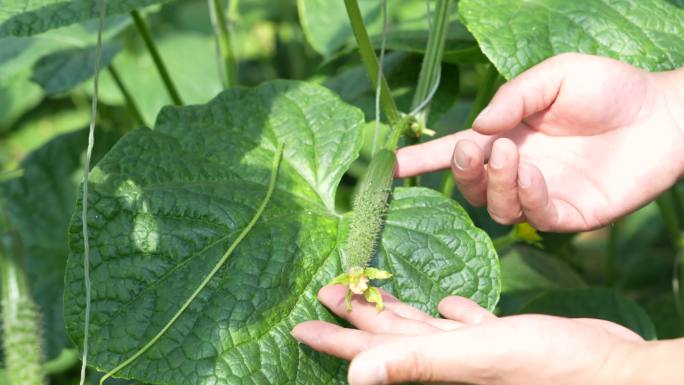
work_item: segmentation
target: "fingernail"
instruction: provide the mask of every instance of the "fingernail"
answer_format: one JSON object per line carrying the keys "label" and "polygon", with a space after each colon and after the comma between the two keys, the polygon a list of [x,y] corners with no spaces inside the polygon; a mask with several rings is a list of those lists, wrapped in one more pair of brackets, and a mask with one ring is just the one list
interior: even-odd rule
{"label": "fingernail", "polygon": [[387,384],[387,374],[385,366],[379,362],[367,361],[360,361],[358,360],[353,362],[353,382],[350,378],[350,385],[382,385]]}
{"label": "fingernail", "polygon": [[294,329],[290,331],[290,335],[299,343],[303,343],[303,341],[295,334],[295,330]]}
{"label": "fingernail", "polygon": [[528,168],[523,165],[522,164],[519,168],[518,173],[518,184],[521,188],[525,189],[530,187],[531,183],[532,182],[530,173],[528,169]]}
{"label": "fingernail", "polygon": [[491,155],[489,161],[489,165],[495,169],[499,169],[503,168],[507,160],[507,157],[504,151],[496,144],[494,144]]}
{"label": "fingernail", "polygon": [[486,120],[488,114],[491,110],[490,106],[489,105],[483,109],[478,115],[474,121],[473,124],[474,127],[483,121]]}
{"label": "fingernail", "polygon": [[455,151],[454,158],[457,168],[464,170],[468,168],[470,164],[471,158],[463,151],[458,149],[458,146]]}

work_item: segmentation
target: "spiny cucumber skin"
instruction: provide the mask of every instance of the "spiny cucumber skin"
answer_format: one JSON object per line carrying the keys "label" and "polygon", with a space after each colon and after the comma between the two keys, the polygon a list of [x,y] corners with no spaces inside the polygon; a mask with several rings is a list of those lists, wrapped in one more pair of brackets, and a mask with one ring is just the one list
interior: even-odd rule
{"label": "spiny cucumber skin", "polygon": [[11,385],[42,385],[46,384],[42,363],[43,359],[40,330],[40,318],[35,304],[30,297],[20,296],[12,300],[3,299],[2,303],[3,317],[3,342],[5,354],[5,364]]}
{"label": "spiny cucumber skin", "polygon": [[387,211],[388,200],[391,189],[396,161],[396,154],[390,150],[382,149],[373,157],[366,174],[352,203],[353,212],[346,245],[347,269],[354,267],[366,267],[373,256],[376,244],[384,223],[384,217]]}

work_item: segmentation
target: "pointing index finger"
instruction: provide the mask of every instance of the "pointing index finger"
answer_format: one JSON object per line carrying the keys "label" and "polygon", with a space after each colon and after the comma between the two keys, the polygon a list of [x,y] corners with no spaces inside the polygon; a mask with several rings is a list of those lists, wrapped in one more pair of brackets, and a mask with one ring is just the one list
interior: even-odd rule
{"label": "pointing index finger", "polygon": [[483,135],[471,130],[465,130],[444,137],[419,144],[402,148],[397,151],[397,165],[396,176],[400,178],[408,177],[448,168],[450,167],[453,152],[456,143],[461,140],[466,139],[476,143],[488,154],[492,144],[496,137]]}

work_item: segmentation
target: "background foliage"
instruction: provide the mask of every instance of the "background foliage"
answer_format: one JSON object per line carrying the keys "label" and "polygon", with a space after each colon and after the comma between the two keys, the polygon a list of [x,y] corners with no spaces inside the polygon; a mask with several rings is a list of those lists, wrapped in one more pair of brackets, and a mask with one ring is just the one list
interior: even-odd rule
{"label": "background foliage", "polygon": [[[239,84],[250,88],[222,92],[224,77],[206,1],[111,1],[106,22],[96,152],[92,202],[94,297],[93,333],[97,342],[91,358],[98,369],[111,369],[158,329],[184,295],[226,247],[237,228],[248,220],[263,191],[275,139],[286,141],[284,168],[265,223],[248,238],[224,271],[158,346],[120,374],[137,380],[163,384],[256,383],[344,383],[345,363],[298,346],[287,334],[288,328],[307,317],[334,320],[315,300],[315,291],[339,270],[338,241],[343,239],[352,193],[370,158],[374,113],[374,91],[361,64],[342,1],[321,0],[274,1],[242,0],[229,14]],[[398,276],[385,287],[410,303],[434,313],[436,300],[447,294],[467,294],[492,309],[495,305],[500,315],[534,312],[609,319],[622,324],[650,339],[684,336],[680,300],[671,283],[679,268],[676,247],[667,235],[684,220],[676,186],[658,206],[654,202],[604,229],[584,234],[543,234],[538,246],[521,242],[497,248],[500,270],[489,238],[505,237],[511,229],[495,224],[483,210],[468,206],[457,193],[443,188],[447,173],[435,173],[419,178],[420,188],[397,188],[376,262]],[[0,183],[0,197],[26,247],[26,270],[42,314],[47,360],[67,359],[66,366],[50,374],[52,384],[74,384],[77,377],[75,351],[80,341],[82,314],[80,221],[75,217],[67,234],[81,176],[92,84],[97,1],[72,2],[51,0],[41,2],[11,1],[0,4],[0,173],[23,169],[23,176]],[[681,2],[660,0],[513,1],[461,0],[452,10],[443,61],[442,80],[431,106],[428,124],[440,136],[465,128],[500,84],[547,57],[569,50],[608,56],[654,71],[684,66],[684,13]],[[429,31],[424,0],[390,1],[388,51],[383,68],[401,111],[409,111]],[[136,8],[146,17],[153,37],[184,102],[191,107],[163,107],[173,104],[128,13]],[[380,46],[382,26],[381,2],[360,0],[365,22],[376,47]],[[177,286],[154,289],[159,278]],[[66,268],[66,303],[61,305]],[[139,111],[142,123],[131,110],[131,101]],[[447,191],[462,207],[437,191]],[[670,206],[669,222],[660,216]],[[121,85],[132,94],[126,100]]]}

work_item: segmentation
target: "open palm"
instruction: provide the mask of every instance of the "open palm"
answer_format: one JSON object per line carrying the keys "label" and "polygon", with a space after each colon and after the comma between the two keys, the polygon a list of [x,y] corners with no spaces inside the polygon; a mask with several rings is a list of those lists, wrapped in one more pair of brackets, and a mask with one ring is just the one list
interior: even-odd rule
{"label": "open palm", "polygon": [[476,206],[486,205],[491,216],[500,223],[509,224],[527,220],[541,230],[568,231],[586,230],[602,226],[648,202],[675,182],[682,170],[684,137],[671,110],[668,73],[650,73],[611,59],[579,54],[565,54],[550,59],[532,68],[501,87],[490,104],[475,121],[473,129],[398,151],[398,177],[410,176],[451,166],[455,179],[464,197]]}
{"label": "open palm", "polygon": [[569,384],[599,384],[614,383],[614,364],[616,352],[640,346],[644,341],[633,332],[617,324],[597,319],[574,319],[530,314],[498,318],[469,299],[458,297],[447,297],[440,302],[439,311],[446,318],[434,318],[400,301],[383,291],[386,308],[381,312],[358,295],[352,299],[353,311],[347,311],[345,301],[346,287],[335,285],[322,288],[318,296],[320,301],[334,313],[359,329],[353,329],[315,320],[301,323],[291,332],[298,340],[319,351],[352,361],[349,370],[350,385],[372,385],[402,383],[409,381],[446,384],[502,385]]}

